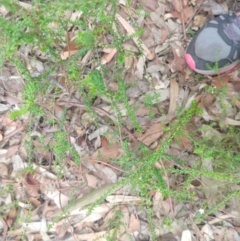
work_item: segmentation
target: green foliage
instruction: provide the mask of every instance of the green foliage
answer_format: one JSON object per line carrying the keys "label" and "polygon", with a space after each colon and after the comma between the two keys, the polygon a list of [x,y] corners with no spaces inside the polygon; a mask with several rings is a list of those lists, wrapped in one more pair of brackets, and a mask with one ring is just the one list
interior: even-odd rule
{"label": "green foliage", "polygon": [[187,32],[189,34],[190,34],[192,38],[194,37],[195,33],[190,27]]}
{"label": "green foliage", "polygon": [[93,98],[103,93],[105,88],[101,74],[98,70],[96,70],[91,72],[82,80],[81,85],[82,83],[82,87],[86,87],[89,91],[90,97]]}
{"label": "green foliage", "polygon": [[63,131],[64,132],[58,132],[54,135],[52,147],[53,152],[55,155],[55,165],[59,166],[59,171],[61,172],[64,161],[67,156],[71,153],[72,157],[73,156],[76,163],[78,166],[80,163],[80,158],[78,154],[74,148],[73,147],[68,141],[68,137],[67,133]]}
{"label": "green foliage", "polygon": [[119,96],[123,97],[120,99],[122,100],[127,111],[127,113],[134,126],[138,132],[141,132],[141,127],[138,122],[132,108],[129,104],[128,99],[126,95],[126,87],[123,81],[120,81],[119,84]]}

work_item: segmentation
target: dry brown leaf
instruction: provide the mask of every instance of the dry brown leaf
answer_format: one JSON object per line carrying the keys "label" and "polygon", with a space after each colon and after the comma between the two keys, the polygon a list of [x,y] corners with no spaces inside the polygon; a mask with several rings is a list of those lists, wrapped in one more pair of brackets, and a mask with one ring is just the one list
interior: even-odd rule
{"label": "dry brown leaf", "polygon": [[6,222],[9,228],[11,228],[14,221],[17,215],[17,211],[15,207],[12,207],[10,210],[6,219]]}
{"label": "dry brown leaf", "polygon": [[182,0],[183,4],[183,6],[187,6],[188,4],[188,0]]}
{"label": "dry brown leaf", "polygon": [[5,156],[6,160],[7,159],[11,157],[16,154],[19,148],[19,145],[13,145],[15,146],[11,146],[8,150]]}
{"label": "dry brown leaf", "polygon": [[230,83],[233,85],[234,89],[236,92],[240,92],[240,81],[234,81]]}
{"label": "dry brown leaf", "polygon": [[25,186],[27,192],[29,196],[34,197],[38,197],[39,195],[40,184],[39,183],[37,179],[35,179],[34,175],[30,173],[29,172],[26,176],[24,181],[22,182],[23,186]]}
{"label": "dry brown leaf", "polygon": [[88,174],[86,174],[87,184],[88,186],[94,188],[95,189],[97,185],[98,181],[98,180],[95,176]]}
{"label": "dry brown leaf", "polygon": [[38,210],[37,208],[41,206],[42,204],[38,199],[33,197],[29,197],[28,199],[31,204]]}
{"label": "dry brown leaf", "polygon": [[158,5],[158,1],[156,0],[140,0],[140,1],[143,5],[144,6],[145,6],[153,11],[155,11],[157,9]]}
{"label": "dry brown leaf", "polygon": [[91,155],[90,160],[92,161],[96,161],[100,160],[104,162],[109,162],[111,158],[112,159],[116,159],[118,158],[124,153],[121,145],[118,143],[119,144],[114,144],[106,146],[104,146],[99,149],[94,153]]}
{"label": "dry brown leaf", "polygon": [[149,128],[147,130],[142,136],[138,138],[139,140],[140,141],[144,143],[145,145],[149,146],[160,137],[163,133],[163,125],[160,124],[160,123],[156,123],[154,124]]}
{"label": "dry brown leaf", "polygon": [[33,140],[34,147],[36,147],[37,152],[42,158],[49,163],[51,163],[53,157],[51,152],[46,150],[46,148],[44,148],[44,145],[48,145],[48,143],[42,143],[36,140],[34,142]]}
{"label": "dry brown leaf", "polygon": [[[184,23],[187,23],[190,18],[194,15],[194,8],[191,6],[185,6],[183,9],[183,19]],[[172,11],[171,14],[172,14],[174,18],[176,18],[180,19],[181,22],[182,20],[181,10],[180,12],[178,11]]]}
{"label": "dry brown leaf", "polygon": [[217,88],[222,88],[227,85],[227,82],[228,84],[231,80],[231,77],[228,75],[223,75],[225,76],[221,76],[221,78],[214,78],[212,81],[213,85]]}
{"label": "dry brown leaf", "polygon": [[65,88],[66,88],[68,92],[70,92],[73,86],[71,82],[71,81],[68,80],[66,76],[59,76],[57,80],[57,82]]}
{"label": "dry brown leaf", "polygon": [[101,147],[105,147],[110,145],[109,144],[108,139],[104,136],[100,136],[101,140]]}
{"label": "dry brown leaf", "polygon": [[136,65],[136,69],[135,73],[136,77],[140,80],[144,79],[143,78],[145,63],[145,57],[143,56],[139,58],[137,63]]}
{"label": "dry brown leaf", "polygon": [[203,93],[201,96],[201,101],[200,105],[205,107],[208,108],[209,108],[214,105],[215,101],[216,101],[214,96],[210,94],[206,93]]}
{"label": "dry brown leaf", "polygon": [[171,71],[173,72],[180,71],[180,72],[184,71],[184,70],[186,66],[186,62],[184,58],[184,51],[183,47],[178,45],[174,43],[172,43],[171,46],[171,48],[173,52],[174,58],[171,64]]}
{"label": "dry brown leaf", "polygon": [[182,0],[174,0],[171,2],[176,11],[178,11],[180,13],[182,8],[181,7],[181,2],[180,1]]}
{"label": "dry brown leaf", "polygon": [[93,171],[97,173],[98,173],[99,177],[103,179],[106,182],[116,183],[117,181],[117,176],[115,172],[113,170],[115,169],[111,168],[110,168],[104,165],[96,164],[95,164],[93,169],[91,170]]}
{"label": "dry brown leaf", "polygon": [[153,199],[153,211],[159,219],[160,217],[159,210],[161,209],[162,201],[163,201],[163,197],[161,193],[161,192],[158,191],[154,194]]}
{"label": "dry brown leaf", "polygon": [[139,218],[138,220],[134,214],[131,214],[129,222],[129,226],[127,231],[130,233],[132,233],[136,231],[140,231],[140,223]]}
{"label": "dry brown leaf", "polygon": [[191,152],[193,151],[193,146],[191,141],[187,137],[181,136],[179,138],[180,144],[182,148],[183,149],[188,151]]}
{"label": "dry brown leaf", "polygon": [[169,33],[166,28],[161,28],[162,39],[161,40],[161,45],[163,42],[164,44],[167,39],[169,35]]}
{"label": "dry brown leaf", "polygon": [[194,15],[194,8],[191,6],[185,6],[183,9],[184,22],[187,23],[190,18]]}
{"label": "dry brown leaf", "polygon": [[8,175],[8,165],[6,163],[2,162],[0,162],[0,176],[3,177],[7,177]]}
{"label": "dry brown leaf", "polygon": [[103,57],[101,59],[101,63],[104,64],[108,63],[112,60],[114,56],[117,52],[117,49],[110,49],[112,50],[108,53],[103,55]]}
{"label": "dry brown leaf", "polygon": [[76,43],[75,40],[76,37],[73,37],[70,41],[68,45],[65,46],[61,54],[61,56],[60,54],[62,60],[66,60],[67,59],[78,52],[79,52],[80,48]]}
{"label": "dry brown leaf", "polygon": [[179,93],[179,86],[175,79],[171,79],[170,82],[170,103],[168,113],[169,116],[174,116],[176,108],[177,101]]}

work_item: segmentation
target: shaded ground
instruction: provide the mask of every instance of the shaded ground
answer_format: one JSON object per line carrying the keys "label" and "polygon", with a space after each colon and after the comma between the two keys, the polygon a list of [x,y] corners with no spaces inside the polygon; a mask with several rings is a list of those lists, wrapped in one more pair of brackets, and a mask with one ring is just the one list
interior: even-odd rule
{"label": "shaded ground", "polygon": [[[133,2],[130,8],[125,1],[119,1],[119,10],[116,15],[118,25],[114,26],[124,36],[131,35],[119,48],[109,47],[117,36],[105,30],[99,33],[101,39],[107,48],[101,46],[78,55],[82,50],[75,41],[80,29],[74,25],[68,26],[68,40],[63,43],[58,41],[54,47],[59,50],[58,57],[61,61],[73,59],[77,66],[77,71],[70,61],[57,66],[57,71],[38,81],[37,79],[57,64],[37,47],[25,44],[18,46],[18,58],[27,68],[28,72],[21,72],[21,64],[7,60],[3,66],[1,74],[1,102],[0,106],[1,120],[0,129],[1,147],[0,151],[1,189],[1,221],[0,228],[2,240],[159,240],[164,241],[187,240],[240,240],[238,191],[239,135],[240,116],[239,87],[239,69],[220,77],[210,77],[198,76],[188,69],[183,57],[184,51],[193,34],[215,15],[221,14],[238,8],[238,2],[226,1],[175,0],[171,1],[142,0]],[[160,180],[157,185],[150,180],[141,180],[140,175],[138,184],[134,175],[149,157],[149,165],[153,166],[162,173],[153,178]],[[171,142],[157,162],[153,162],[157,156],[153,154],[162,148],[169,138],[167,127],[174,129],[174,125],[179,127],[183,121],[183,129],[177,139],[172,133]],[[68,11],[65,16],[72,21],[81,19],[81,11]],[[183,111],[189,110],[194,99],[203,112],[197,114]],[[35,6],[28,2],[20,2],[19,7],[31,12]],[[10,19],[11,13],[2,6],[0,12],[3,18]],[[144,30],[141,41],[134,35],[139,26]],[[128,53],[121,61],[119,50],[121,46]],[[90,215],[86,206],[96,204]],[[50,27],[54,31],[57,27],[57,22],[52,22]],[[146,194],[142,194],[142,182],[146,187]],[[95,26],[95,22],[90,19],[87,25]],[[87,42],[91,42],[91,37],[83,39]],[[122,181],[124,185],[113,186]],[[90,106],[86,100],[90,100]]]}

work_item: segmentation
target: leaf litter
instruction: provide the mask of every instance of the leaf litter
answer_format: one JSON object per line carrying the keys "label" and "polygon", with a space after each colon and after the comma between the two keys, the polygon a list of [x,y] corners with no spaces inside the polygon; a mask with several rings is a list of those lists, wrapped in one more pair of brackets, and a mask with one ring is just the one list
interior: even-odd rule
{"label": "leaf litter", "polygon": [[[100,204],[95,206],[89,215],[87,207],[99,199],[115,183],[122,178],[123,168],[118,162],[112,163],[111,160],[119,160],[125,155],[120,135],[108,135],[113,126],[105,123],[98,128],[94,127],[92,117],[79,105],[70,105],[75,100],[70,94],[72,87],[63,75],[54,82],[65,92],[62,96],[57,96],[59,102],[53,108],[45,104],[49,102],[48,95],[44,100],[46,113],[49,118],[61,119],[65,107],[72,122],[64,127],[68,132],[68,142],[82,159],[80,166],[75,164],[69,150],[61,158],[65,166],[62,170],[52,164],[54,158],[51,152],[44,149],[45,144],[54,146],[53,135],[58,132],[58,127],[54,128],[45,122],[29,132],[32,137],[45,135],[42,143],[33,141],[34,162],[28,170],[28,151],[22,143],[28,139],[26,132],[28,116],[12,121],[8,115],[13,107],[17,107],[23,103],[21,94],[25,79],[11,66],[6,65],[1,74],[0,135],[1,147],[0,151],[1,187],[5,190],[11,187],[10,193],[1,196],[1,202],[6,208],[2,209],[0,229],[3,240],[20,240],[23,232],[27,235],[29,240],[73,240],[72,237],[81,240],[106,240],[106,235],[114,236],[114,229],[109,221],[116,219],[118,212],[123,216],[121,220],[125,225],[120,227],[115,240],[150,240],[151,234],[149,224],[146,217],[148,210],[142,204],[142,200],[126,187],[114,189]],[[129,80],[135,78],[140,81],[144,80],[144,86],[134,86],[128,89],[129,104],[134,107],[140,104],[137,115],[144,131],[142,134],[134,133],[124,128],[134,146],[138,141],[154,149],[163,137],[164,126],[173,121],[180,107],[188,108],[191,100],[196,99],[204,112],[197,118],[202,127],[201,135],[207,138],[217,137],[220,141],[225,137],[220,131],[212,127],[205,128],[205,122],[213,120],[221,126],[240,125],[239,102],[235,93],[239,92],[238,69],[220,79],[213,76],[211,80],[215,89],[227,88],[227,95],[223,102],[216,94],[202,91],[208,80],[203,80],[200,86],[194,79],[193,75],[187,72],[183,55],[185,45],[183,41],[187,24],[195,31],[204,25],[209,14],[218,14],[228,11],[228,6],[214,1],[201,1],[175,0],[170,2],[153,0],[149,1],[142,0],[138,3],[143,4],[144,18],[135,14],[135,9],[128,9],[124,1],[120,1],[122,11],[115,16],[130,39],[122,47],[132,52],[125,60],[125,67],[129,75]],[[173,203],[170,198],[164,198],[161,192],[154,192],[152,196],[153,221],[158,238],[165,241],[176,240],[188,241],[193,240],[240,240],[239,231],[234,225],[239,219],[239,213],[236,208],[234,214],[224,215],[224,210],[215,211],[213,219],[201,224],[190,224],[198,213],[199,207],[181,203]],[[195,191],[200,207],[203,200],[213,204],[218,203],[220,190],[225,184],[207,177],[197,177],[187,188]],[[28,46],[21,46],[19,50],[31,76],[38,76],[45,71],[48,57],[37,48],[33,50]],[[168,153],[177,158],[183,157],[190,167],[199,159],[193,154],[185,154],[193,152],[193,143],[186,135],[192,126],[186,126],[185,136],[181,136],[180,143],[174,141]],[[75,41],[78,30],[68,26],[67,40],[62,45],[61,59],[66,60],[77,54],[82,49]],[[93,106],[101,118],[109,117],[116,126],[118,114],[111,109],[108,100],[100,97]],[[111,65],[118,53],[116,48],[101,48],[101,65]],[[130,12],[144,30],[141,40],[135,37],[136,31],[130,21]],[[168,179],[168,185],[178,189],[177,184],[182,182],[174,174],[163,178]],[[171,160],[166,159],[156,167],[163,168],[176,165],[178,169],[185,168]],[[66,12],[66,17],[73,21],[81,18],[81,11]],[[89,64],[93,54],[89,50],[80,60],[84,66]],[[159,124],[159,105],[168,116],[163,125]],[[213,170],[214,162],[209,159],[204,159],[201,164],[208,170]],[[152,102],[153,107],[144,106],[146,96],[156,96]],[[127,119],[127,109],[119,104],[120,114]],[[33,9],[31,4],[18,1],[19,5],[26,9]],[[8,16],[7,9],[1,5],[0,14],[4,17]],[[153,112],[155,116],[151,121],[146,121],[146,117]],[[116,91],[120,88],[116,83],[111,83],[111,88]],[[166,217],[171,217],[172,225],[166,225]],[[225,114],[222,110],[222,104],[228,108]],[[136,58],[141,48],[143,56]],[[51,28],[57,28],[56,23],[52,23]],[[152,78],[146,79],[147,73]],[[53,220],[60,215],[60,220]],[[25,220],[20,224],[15,221]],[[71,203],[72,198],[76,201]],[[236,207],[240,205],[236,202]]]}

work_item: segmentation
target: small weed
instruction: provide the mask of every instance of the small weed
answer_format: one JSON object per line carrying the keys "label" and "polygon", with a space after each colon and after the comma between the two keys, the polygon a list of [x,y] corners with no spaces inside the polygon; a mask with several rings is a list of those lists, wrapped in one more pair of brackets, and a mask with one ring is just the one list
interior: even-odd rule
{"label": "small weed", "polygon": [[195,33],[190,27],[187,32],[189,34],[191,34],[189,35],[193,38],[195,35]]}
{"label": "small weed", "polygon": [[165,219],[164,217],[163,225],[167,225],[165,226],[171,227],[172,222],[171,218],[167,217]]}
{"label": "small weed", "polygon": [[[207,63],[206,65],[207,69],[211,70],[215,73],[218,74],[220,72],[219,63],[219,55],[221,50],[219,49],[216,54],[215,59],[214,65],[212,66],[211,66]],[[228,64],[226,65],[221,68],[226,67],[228,66]]]}

